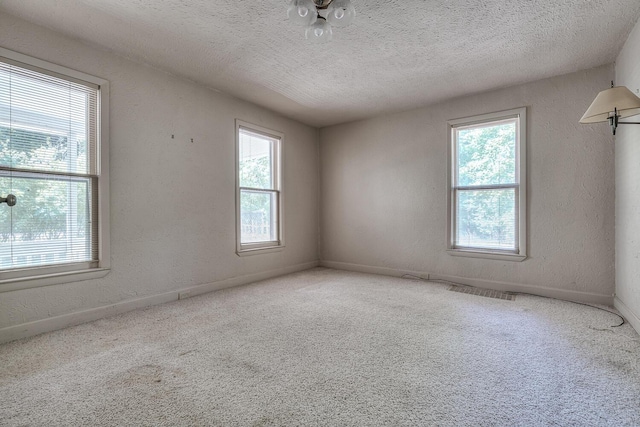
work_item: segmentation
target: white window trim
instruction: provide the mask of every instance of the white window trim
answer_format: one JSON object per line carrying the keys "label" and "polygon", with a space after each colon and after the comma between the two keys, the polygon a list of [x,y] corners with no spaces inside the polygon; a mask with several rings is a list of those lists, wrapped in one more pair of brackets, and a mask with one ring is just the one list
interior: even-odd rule
{"label": "white window trim", "polygon": [[[446,246],[449,255],[509,261],[524,261],[527,257],[527,197],[526,192],[527,186],[526,175],[526,140],[527,128],[526,107],[519,108],[451,120],[447,122],[448,140],[447,185],[447,235]],[[511,251],[474,248],[457,248],[453,246],[455,229],[455,201],[453,197],[453,173],[455,169],[453,144],[454,140],[453,135],[454,129],[458,127],[505,119],[515,118],[519,118],[519,143],[516,148],[518,161],[516,165],[519,180],[518,195],[516,199],[518,216],[518,226],[516,230],[518,237],[518,252]]]}
{"label": "white window trim", "polygon": [[10,270],[0,274],[0,293],[17,290],[93,279],[103,277],[110,272],[110,235],[109,182],[109,81],[78,71],[32,57],[0,47],[0,56],[32,67],[38,67],[39,71],[53,73],[99,86],[98,102],[99,114],[100,119],[98,125],[99,146],[98,159],[98,228],[99,232],[98,241],[98,261],[94,262],[71,264],[65,264],[60,266],[43,268],[39,267]]}
{"label": "white window trim", "polygon": [[[284,152],[283,148],[284,140],[284,134],[280,132],[259,126],[236,118],[235,123],[235,148],[236,154],[235,165],[236,187],[236,252],[238,256],[244,256],[275,252],[283,250],[285,246],[284,235],[284,197],[282,173],[282,166],[284,162]],[[240,129],[242,128],[275,139],[279,141],[276,148],[276,153],[274,160],[276,188],[278,192],[277,215],[276,219],[278,232],[278,239],[275,241],[252,243],[241,243],[240,187],[240,176],[239,171],[240,161]]]}

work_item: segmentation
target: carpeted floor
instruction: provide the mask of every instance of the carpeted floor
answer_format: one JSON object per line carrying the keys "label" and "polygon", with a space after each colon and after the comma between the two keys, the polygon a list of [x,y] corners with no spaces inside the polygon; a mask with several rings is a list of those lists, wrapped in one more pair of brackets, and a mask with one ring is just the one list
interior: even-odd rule
{"label": "carpeted floor", "polygon": [[328,426],[419,426],[534,426],[539,425],[640,426],[640,336],[627,324],[614,329],[620,318],[603,311],[566,302],[520,295],[513,302],[452,292],[443,284],[322,269],[313,270],[150,308],[0,346],[0,425],[71,426],[79,425]]}

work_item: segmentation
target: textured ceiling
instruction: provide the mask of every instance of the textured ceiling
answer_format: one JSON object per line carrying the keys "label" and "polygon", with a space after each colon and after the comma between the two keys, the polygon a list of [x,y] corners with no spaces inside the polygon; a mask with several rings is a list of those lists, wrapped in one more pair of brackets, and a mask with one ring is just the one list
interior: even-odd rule
{"label": "textured ceiling", "polygon": [[416,107],[461,95],[479,92],[588,68],[613,61],[640,14],[640,0],[455,0],[446,2],[431,0],[353,0],[357,11],[356,22],[349,27],[334,30],[334,40],[326,45],[311,45],[304,38],[303,29],[286,21],[286,0],[0,0],[0,11],[11,14],[193,80],[207,86],[266,107],[308,124],[319,127]]}

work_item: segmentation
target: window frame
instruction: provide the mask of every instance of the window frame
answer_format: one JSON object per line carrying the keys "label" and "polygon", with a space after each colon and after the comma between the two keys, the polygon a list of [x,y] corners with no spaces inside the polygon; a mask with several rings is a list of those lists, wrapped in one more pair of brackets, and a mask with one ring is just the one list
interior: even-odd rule
{"label": "window frame", "polygon": [[[238,256],[252,255],[283,250],[285,246],[284,239],[284,214],[283,210],[284,202],[282,173],[284,133],[280,132],[237,119],[235,119],[235,146],[236,158],[235,165],[236,187],[236,252]],[[252,133],[260,135],[275,141],[272,151],[272,170],[273,190],[258,189],[240,186],[240,130],[245,130]],[[275,219],[271,225],[277,228],[277,240],[247,243],[241,243],[241,190],[271,193],[275,194],[277,200],[274,207]]]}
{"label": "window frame", "polygon": [[96,160],[98,229],[97,244],[98,260],[76,263],[67,263],[55,266],[32,267],[11,269],[0,272],[0,292],[5,292],[36,287],[81,281],[103,277],[110,272],[110,231],[109,188],[109,82],[101,78],[0,47],[0,59],[10,63],[45,74],[76,82],[87,83],[94,86],[98,86],[97,103],[97,141]]}
{"label": "window frame", "polygon": [[[447,178],[447,232],[446,249],[449,255],[512,261],[524,261],[527,257],[527,198],[526,149],[527,119],[527,106],[513,109],[478,115],[451,120],[447,121],[448,145]],[[515,229],[517,250],[507,250],[491,248],[475,248],[456,246],[456,191],[462,187],[455,186],[456,180],[454,176],[457,172],[456,138],[455,133],[457,128],[493,123],[514,118],[518,120],[516,148],[516,175],[518,182],[514,184],[476,186],[480,189],[489,188],[514,188],[516,193],[515,207],[517,224]]]}

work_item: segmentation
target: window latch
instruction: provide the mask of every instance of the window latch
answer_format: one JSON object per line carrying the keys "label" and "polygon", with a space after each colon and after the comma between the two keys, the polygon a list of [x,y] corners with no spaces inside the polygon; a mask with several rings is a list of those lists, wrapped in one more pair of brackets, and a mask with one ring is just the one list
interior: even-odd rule
{"label": "window latch", "polygon": [[7,203],[7,205],[11,207],[15,205],[16,205],[17,200],[16,196],[12,194],[8,194],[6,198],[4,198],[0,197],[0,203]]}

